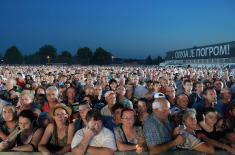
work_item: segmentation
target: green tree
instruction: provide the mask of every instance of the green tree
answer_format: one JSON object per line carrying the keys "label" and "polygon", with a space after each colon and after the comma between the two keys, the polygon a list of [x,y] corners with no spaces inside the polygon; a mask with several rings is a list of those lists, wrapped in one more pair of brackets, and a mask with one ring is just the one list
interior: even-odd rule
{"label": "green tree", "polygon": [[44,64],[47,63],[52,63],[56,61],[57,53],[56,47],[55,49],[52,45],[45,45],[40,48],[38,53],[39,57],[40,63]]}
{"label": "green tree", "polygon": [[152,65],[153,63],[152,57],[150,55],[146,58],[146,62],[144,62],[148,65]]}
{"label": "green tree", "polygon": [[77,53],[78,63],[82,65],[89,65],[91,62],[93,53],[92,53],[91,49],[90,49],[87,47],[82,47],[84,48],[79,48],[77,51]]}
{"label": "green tree", "polygon": [[8,48],[5,53],[4,58],[4,62],[10,64],[22,64],[23,60],[23,56],[19,50],[16,46],[11,46],[13,47]]}
{"label": "green tree", "polygon": [[67,51],[63,51],[60,55],[57,56],[57,61],[60,63],[64,63],[71,64],[72,62],[72,57],[71,53]]}
{"label": "green tree", "polygon": [[112,63],[112,54],[109,52],[108,52],[102,48],[100,46],[99,49],[98,47],[94,53],[93,58],[93,63],[97,65],[107,65]]}
{"label": "green tree", "polygon": [[153,60],[153,61],[155,65],[159,65],[160,63],[164,61],[164,59],[160,56],[158,56],[158,57]]}

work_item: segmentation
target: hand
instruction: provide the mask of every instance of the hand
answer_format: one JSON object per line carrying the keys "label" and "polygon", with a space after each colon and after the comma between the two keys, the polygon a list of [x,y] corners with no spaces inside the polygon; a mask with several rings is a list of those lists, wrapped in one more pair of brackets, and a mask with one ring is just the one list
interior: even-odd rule
{"label": "hand", "polygon": [[87,126],[85,129],[84,133],[84,137],[88,137],[86,138],[90,139],[94,136],[95,136],[96,133],[94,128]]}
{"label": "hand", "polygon": [[176,146],[179,145],[183,145],[185,141],[185,137],[184,139],[181,135],[178,135],[174,140],[174,142]]}
{"label": "hand", "polygon": [[177,127],[173,130],[173,136],[175,136],[179,135],[180,131],[180,127],[179,126]]}
{"label": "hand", "polygon": [[136,153],[140,153],[144,152],[144,148],[140,146],[137,144],[136,147]]}
{"label": "hand", "polygon": [[7,148],[9,144],[8,143],[7,141],[2,141],[0,144],[0,151],[2,151]]}
{"label": "hand", "polygon": [[232,154],[235,154],[235,148],[229,146],[226,148],[226,152],[227,151]]}

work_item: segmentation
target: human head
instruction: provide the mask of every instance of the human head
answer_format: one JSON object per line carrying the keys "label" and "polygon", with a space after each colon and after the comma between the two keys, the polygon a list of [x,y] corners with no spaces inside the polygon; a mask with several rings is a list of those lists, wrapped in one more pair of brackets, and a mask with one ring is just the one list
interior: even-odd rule
{"label": "human head", "polygon": [[125,108],[124,108],[121,113],[121,117],[122,123],[123,126],[130,127],[130,128],[134,126],[136,114],[134,110],[135,109]]}
{"label": "human head", "polygon": [[209,102],[209,103],[213,103],[217,102],[217,97],[215,89],[213,87],[209,87],[209,88],[204,89],[203,94],[203,98]]}
{"label": "human head", "polygon": [[2,109],[2,114],[1,112],[3,120],[3,121],[7,122],[12,121],[15,119],[16,119],[16,111],[15,106],[14,106],[10,104],[5,104],[7,105],[4,105]]}
{"label": "human head", "polygon": [[105,94],[105,101],[108,103],[106,104],[113,105],[116,103],[116,94],[112,91],[107,91]]}
{"label": "human head", "polygon": [[176,94],[175,89],[174,87],[170,85],[171,86],[167,86],[166,89],[165,96],[166,94],[167,98],[171,98],[174,99]]}
{"label": "human head", "polygon": [[32,111],[30,110],[24,110],[22,111],[21,111],[18,117],[18,123],[21,130],[31,130],[33,127],[35,123],[36,119]]}
{"label": "human head", "polygon": [[123,108],[124,110],[124,106],[121,104],[115,104],[112,108],[111,110],[113,118],[116,124],[121,124],[122,123],[121,120],[121,113]]}
{"label": "human head", "polygon": [[93,129],[93,131],[94,131],[96,135],[102,130],[103,125],[102,120],[102,116],[99,110],[93,109],[91,109],[91,110],[87,112],[86,119],[87,123],[87,127]]}
{"label": "human head", "polygon": [[111,79],[109,82],[110,90],[115,91],[117,88],[117,81],[115,79]]}
{"label": "human head", "polygon": [[188,128],[192,130],[196,130],[197,126],[196,112],[195,109],[188,109],[185,111],[184,112],[182,119],[183,124]]}
{"label": "human head", "polygon": [[85,101],[82,101],[79,105],[79,114],[82,119],[85,119],[88,111],[91,109],[89,102],[84,100]]}
{"label": "human head", "polygon": [[59,92],[57,88],[55,86],[51,86],[47,88],[46,91],[46,97],[48,101],[49,102],[53,102],[57,101],[59,96]]}
{"label": "human head", "polygon": [[183,110],[187,109],[189,100],[187,95],[183,94],[181,94],[177,96],[176,103],[179,108]]}
{"label": "human head", "polygon": [[163,121],[168,119],[168,117],[170,113],[170,104],[168,100],[164,98],[158,98],[157,100],[156,98],[152,104],[152,108],[154,113],[159,119]]}
{"label": "human head", "polygon": [[213,126],[217,123],[218,117],[217,113],[214,108],[206,108],[203,114],[203,115],[205,119],[205,123],[211,126]]}
{"label": "human head", "polygon": [[23,91],[22,93],[21,91],[20,98],[20,103],[24,106],[28,106],[32,104],[34,99],[34,94],[32,94],[32,93],[27,91]]}
{"label": "human head", "polygon": [[191,92],[192,90],[192,82],[189,80],[185,80],[183,83],[183,87],[185,92]]}

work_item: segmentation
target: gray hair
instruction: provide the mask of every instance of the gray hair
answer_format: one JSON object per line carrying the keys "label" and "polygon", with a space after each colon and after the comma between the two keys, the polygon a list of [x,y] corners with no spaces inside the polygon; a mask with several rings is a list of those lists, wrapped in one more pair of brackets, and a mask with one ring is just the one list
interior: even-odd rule
{"label": "gray hair", "polygon": [[182,122],[185,124],[187,118],[191,116],[195,116],[196,114],[196,110],[194,108],[191,108],[187,109],[184,113],[182,118]]}
{"label": "gray hair", "polygon": [[46,93],[47,95],[48,91],[52,91],[56,93],[58,97],[59,93],[59,92],[57,88],[58,87],[52,86],[51,86],[46,89]]}

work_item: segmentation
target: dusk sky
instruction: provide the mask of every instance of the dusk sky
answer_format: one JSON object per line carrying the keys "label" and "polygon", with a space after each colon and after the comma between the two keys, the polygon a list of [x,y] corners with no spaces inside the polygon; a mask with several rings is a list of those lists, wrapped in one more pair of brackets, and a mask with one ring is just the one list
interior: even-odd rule
{"label": "dusk sky", "polygon": [[116,57],[129,58],[146,58],[149,54],[153,57],[159,56],[165,56],[166,52],[172,50],[212,44],[231,41],[235,41],[235,0],[197,0],[193,1],[187,0],[100,0],[1,0],[0,5],[0,52],[2,56],[8,47],[15,45],[25,54],[33,53],[39,49],[42,45],[50,44],[56,47],[58,53],[65,50],[75,54],[78,48],[87,46],[94,51],[97,47],[101,47],[110,52]]}

